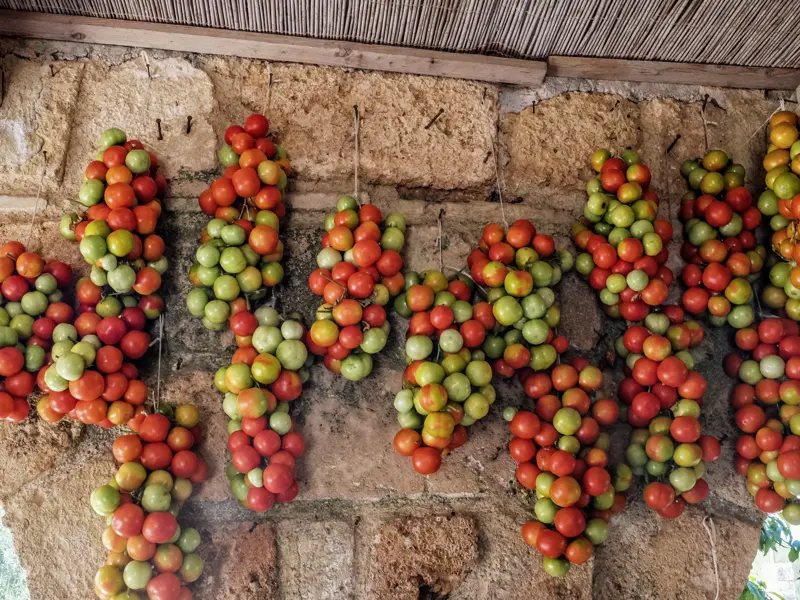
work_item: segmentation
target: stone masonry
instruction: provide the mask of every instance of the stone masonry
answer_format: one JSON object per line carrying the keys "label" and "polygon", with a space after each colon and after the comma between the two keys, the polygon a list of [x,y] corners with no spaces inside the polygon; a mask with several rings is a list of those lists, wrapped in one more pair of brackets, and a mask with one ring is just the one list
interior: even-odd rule
{"label": "stone masonry", "polygon": [[[187,274],[204,220],[195,198],[217,171],[216,150],[226,126],[253,112],[266,113],[298,172],[288,202],[286,278],[278,302],[313,316],[313,298],[306,288],[320,236],[322,218],[340,194],[354,190],[353,105],[361,112],[360,188],[380,209],[403,211],[409,222],[407,265],[416,270],[438,267],[438,214],[443,210],[443,264],[461,266],[485,223],[499,220],[495,159],[508,222],[525,216],[569,249],[569,225],[581,213],[589,152],[598,146],[638,148],[654,173],[654,186],[662,198],[662,215],[675,221],[682,188],[678,161],[701,154],[706,144],[724,147],[747,167],[750,189],[758,189],[766,134],[758,129],[779,102],[766,92],[554,79],[535,89],[498,87],[474,82],[112,47],[0,39],[0,65],[5,81],[0,98],[0,240],[21,239],[46,255],[83,265],[76,248],[59,238],[56,221],[72,207],[83,172],[103,129],[117,125],[156,149],[172,186],[165,220],[170,268],[166,276],[167,342],[162,393],[168,401],[192,401],[202,409],[207,433],[201,452],[210,464],[210,478],[187,507],[188,518],[201,530],[207,568],[194,596],[203,599],[499,599],[713,599],[716,590],[709,538],[700,523],[707,514],[714,519],[722,599],[736,598],[746,580],[757,547],[761,517],[733,468],[734,429],[728,403],[729,384],[718,361],[730,344],[724,332],[708,335],[698,355],[700,370],[710,381],[703,426],[723,440],[723,456],[710,469],[711,498],[673,523],[647,510],[634,489],[628,509],[614,520],[610,538],[589,562],[558,581],[543,573],[540,556],[522,542],[518,529],[533,511],[515,481],[501,407],[528,402],[517,385],[502,385],[491,415],[473,427],[468,444],[449,457],[436,475],[422,478],[390,446],[397,427],[392,399],[401,382],[403,325],[399,319],[370,379],[355,385],[314,366],[311,383],[294,408],[308,448],[299,463],[300,497],[261,516],[241,509],[227,494],[225,416],[211,377],[232,344],[229,336],[208,332],[186,312]],[[33,418],[20,425],[0,422],[0,504],[34,600],[89,598],[95,569],[105,559],[100,537],[104,524],[89,507],[90,490],[112,476],[111,433],[66,422],[53,427]],[[603,315],[587,285],[571,274],[560,286],[563,327],[574,349],[597,362],[610,349],[618,330]],[[619,454],[627,443],[628,430],[616,426],[611,442]],[[154,382],[155,365],[144,365]]]}

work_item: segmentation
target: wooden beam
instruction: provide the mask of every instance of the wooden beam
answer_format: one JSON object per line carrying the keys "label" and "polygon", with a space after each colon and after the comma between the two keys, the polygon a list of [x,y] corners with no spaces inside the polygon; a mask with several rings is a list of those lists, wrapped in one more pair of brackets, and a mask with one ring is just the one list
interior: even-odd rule
{"label": "wooden beam", "polygon": [[178,25],[58,15],[32,12],[0,10],[0,35],[19,37],[161,49],[197,53],[235,56],[258,59],[464,79],[529,86],[542,84],[547,69],[546,62],[366,44]]}
{"label": "wooden beam", "polygon": [[755,67],[667,62],[557,56],[551,56],[548,60],[547,77],[559,77],[646,82],[711,86],[716,87],[756,89],[795,89],[800,83],[800,69]]}

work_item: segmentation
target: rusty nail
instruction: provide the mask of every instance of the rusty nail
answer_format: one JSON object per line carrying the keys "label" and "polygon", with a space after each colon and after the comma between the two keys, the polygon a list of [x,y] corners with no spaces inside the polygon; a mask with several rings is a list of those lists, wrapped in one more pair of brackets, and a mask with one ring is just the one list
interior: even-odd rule
{"label": "rusty nail", "polygon": [[190,134],[191,130],[192,120],[192,116],[188,116],[187,119],[186,134]]}
{"label": "rusty nail", "polygon": [[156,122],[158,130],[158,135],[157,139],[160,141],[164,139],[163,138],[161,126],[161,119],[157,117]]}
{"label": "rusty nail", "polygon": [[441,108],[440,108],[438,112],[436,114],[428,123],[424,128],[426,130],[430,128],[443,113],[445,109]]}

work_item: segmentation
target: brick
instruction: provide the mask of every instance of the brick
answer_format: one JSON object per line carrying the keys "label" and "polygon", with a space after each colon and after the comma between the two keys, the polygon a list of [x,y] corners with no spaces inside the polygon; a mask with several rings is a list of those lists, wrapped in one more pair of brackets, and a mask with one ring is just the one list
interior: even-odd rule
{"label": "brick", "polygon": [[592,151],[598,147],[625,149],[629,146],[637,147],[641,139],[639,128],[639,107],[620,95],[572,92],[539,102],[517,113],[503,113],[500,124],[503,159],[501,166],[501,180],[508,197],[522,197],[557,210],[567,210],[578,216],[584,199],[573,193],[583,189],[590,176],[589,157]]}
{"label": "brick", "polygon": [[0,103],[0,193],[16,196],[35,196],[41,182],[44,192],[54,194],[59,190],[70,139],[70,131],[84,64],[55,61],[27,60],[8,55],[0,59],[0,66],[5,74],[4,94]]}
{"label": "brick", "polygon": [[354,525],[344,521],[330,521],[312,522],[304,520],[282,520],[278,526],[278,537],[281,559],[281,587],[284,597],[300,600],[339,600],[347,598],[354,598],[353,572],[354,550]]}
{"label": "brick", "polygon": [[[716,589],[710,539],[702,523],[705,513],[701,507],[689,507],[681,518],[674,520],[660,519],[638,499],[619,517],[612,522],[611,533],[607,541],[596,549],[594,560],[593,598],[600,600],[623,598],[634,600],[671,600],[677,597],[687,600],[697,600],[715,597]],[[744,522],[715,513],[712,517],[716,531],[716,550],[720,585],[718,598],[736,598],[743,590],[758,546],[760,523]],[[676,596],[676,590],[681,590],[680,596]]]}
{"label": "brick", "polygon": [[[130,139],[140,139],[147,149],[157,153],[163,174],[173,183],[173,195],[181,182],[199,172],[217,169],[216,136],[209,119],[214,108],[213,85],[206,74],[182,58],[150,59],[149,74],[143,56],[116,66],[93,61],[86,63],[67,156],[63,195],[64,199],[76,199],[86,164],[92,160],[98,151],[101,132],[110,127],[118,127],[126,131]],[[192,117],[190,134],[186,133],[188,116]],[[161,121],[161,139],[159,139],[157,119]]]}
{"label": "brick", "polygon": [[204,560],[206,567],[201,578],[192,588],[193,597],[199,600],[278,600],[281,596],[278,578],[278,555],[274,526],[269,523],[245,522],[240,524],[223,523],[199,529],[202,539],[198,552]]}
{"label": "brick", "polygon": [[69,462],[24,487],[6,501],[4,522],[11,531],[21,564],[27,571],[27,581],[31,598],[87,598],[91,593],[95,571],[104,563],[106,553],[101,541],[105,520],[93,512],[88,499],[93,488],[108,482],[116,469],[108,447],[96,438],[82,444],[80,453],[72,455]]}
{"label": "brick", "polygon": [[[494,180],[494,163],[485,160],[491,151],[498,111],[497,89],[463,81],[278,63],[210,57],[201,60],[200,65],[214,82],[216,95],[224,116],[217,124],[220,133],[227,125],[240,121],[252,111],[266,111],[274,130],[293,158],[293,165],[301,178],[316,180],[349,180],[354,172],[353,106],[358,104],[360,117],[360,177],[363,182],[442,190],[476,190],[485,192]],[[445,109],[432,125],[425,129],[440,109]],[[269,92],[270,70],[273,83]]]}
{"label": "brick", "polygon": [[422,597],[422,590],[427,589],[441,596],[447,596],[458,589],[464,579],[475,567],[478,560],[478,529],[475,520],[462,516],[444,517],[432,516],[425,518],[407,518],[386,523],[379,531],[375,546],[371,552],[371,567],[369,575],[371,590],[369,597],[379,600],[415,600]]}

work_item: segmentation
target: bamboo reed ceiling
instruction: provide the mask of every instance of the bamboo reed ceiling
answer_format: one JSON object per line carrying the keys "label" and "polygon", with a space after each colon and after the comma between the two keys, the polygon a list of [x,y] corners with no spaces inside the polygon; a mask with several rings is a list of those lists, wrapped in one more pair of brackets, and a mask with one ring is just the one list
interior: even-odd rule
{"label": "bamboo reed ceiling", "polygon": [[368,43],[535,59],[558,55],[773,67],[800,68],[800,0],[553,0],[128,0],[0,0],[0,8],[206,27]]}

